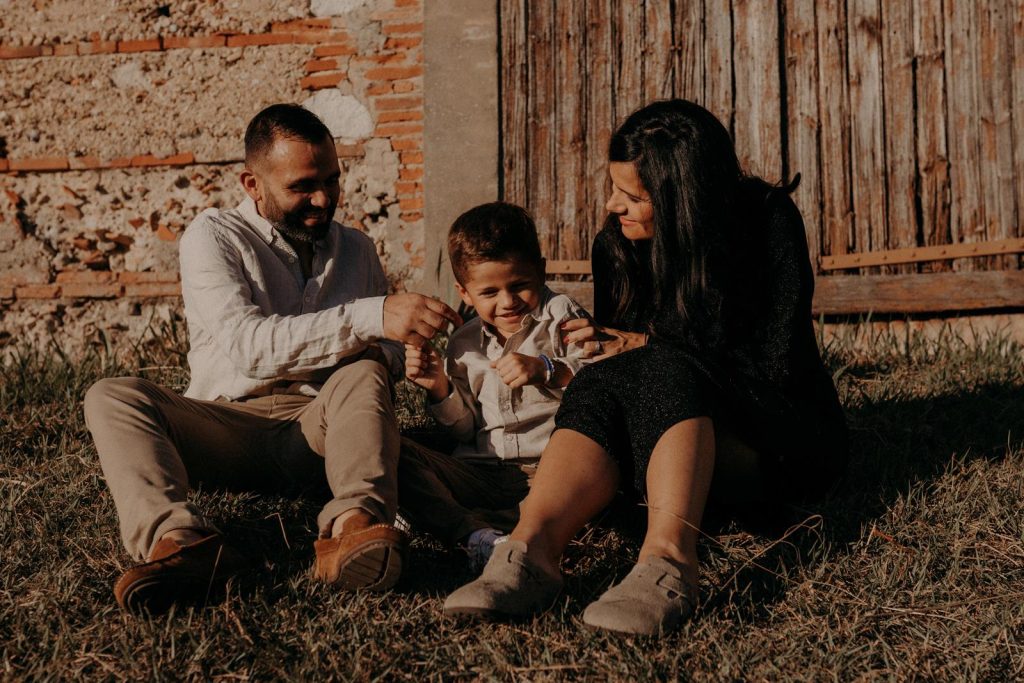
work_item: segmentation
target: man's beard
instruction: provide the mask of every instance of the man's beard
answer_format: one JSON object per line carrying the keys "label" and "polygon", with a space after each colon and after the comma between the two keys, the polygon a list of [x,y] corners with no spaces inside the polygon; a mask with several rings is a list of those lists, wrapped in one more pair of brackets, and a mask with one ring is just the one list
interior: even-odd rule
{"label": "man's beard", "polygon": [[310,227],[304,224],[303,220],[306,215],[317,210],[299,209],[288,212],[283,211],[272,199],[268,198],[265,202],[264,210],[267,219],[278,232],[290,242],[305,243],[311,243],[325,239],[332,223],[335,206],[330,206],[322,212],[327,216],[324,220]]}
{"label": "man's beard", "polygon": [[322,240],[327,236],[331,223],[330,219],[310,227],[303,224],[301,214],[291,214],[285,216],[283,220],[276,222],[271,222],[274,228],[286,239],[291,242],[312,243]]}

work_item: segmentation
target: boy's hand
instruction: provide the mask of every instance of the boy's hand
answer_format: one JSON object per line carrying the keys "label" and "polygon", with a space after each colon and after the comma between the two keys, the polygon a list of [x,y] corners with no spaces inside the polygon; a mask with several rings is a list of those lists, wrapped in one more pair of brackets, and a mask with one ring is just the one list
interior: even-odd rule
{"label": "boy's hand", "polygon": [[405,365],[407,379],[426,390],[432,402],[439,402],[449,395],[449,384],[448,379],[443,370],[441,357],[433,346],[425,343],[421,346],[406,344]]}
{"label": "boy's hand", "polygon": [[491,367],[495,369],[504,383],[513,389],[529,384],[544,384],[546,370],[544,362],[540,358],[516,353],[511,353],[491,363]]}

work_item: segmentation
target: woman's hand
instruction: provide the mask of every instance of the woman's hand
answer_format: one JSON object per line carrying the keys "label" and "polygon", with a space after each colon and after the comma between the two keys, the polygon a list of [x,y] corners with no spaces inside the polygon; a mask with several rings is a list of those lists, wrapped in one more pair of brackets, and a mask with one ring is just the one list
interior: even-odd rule
{"label": "woman's hand", "polygon": [[560,326],[565,345],[575,344],[583,348],[586,357],[596,361],[604,359],[632,349],[642,347],[648,342],[646,333],[620,331],[613,328],[599,326],[592,321],[584,318],[579,318],[567,321]]}
{"label": "woman's hand", "polygon": [[449,390],[449,384],[448,379],[443,370],[441,357],[431,344],[425,343],[421,346],[406,344],[405,365],[407,379],[426,390],[432,402],[439,402],[448,396]]}

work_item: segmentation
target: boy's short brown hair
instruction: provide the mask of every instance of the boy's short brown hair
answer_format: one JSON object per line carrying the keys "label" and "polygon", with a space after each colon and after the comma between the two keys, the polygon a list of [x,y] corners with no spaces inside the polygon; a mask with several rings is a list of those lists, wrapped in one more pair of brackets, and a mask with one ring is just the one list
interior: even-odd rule
{"label": "boy's short brown hair", "polygon": [[505,261],[518,260],[533,263],[543,275],[543,261],[535,224],[529,213],[520,206],[504,202],[493,202],[478,206],[465,212],[454,221],[448,234],[448,251],[454,274],[460,284],[465,285],[469,266],[486,261]]}

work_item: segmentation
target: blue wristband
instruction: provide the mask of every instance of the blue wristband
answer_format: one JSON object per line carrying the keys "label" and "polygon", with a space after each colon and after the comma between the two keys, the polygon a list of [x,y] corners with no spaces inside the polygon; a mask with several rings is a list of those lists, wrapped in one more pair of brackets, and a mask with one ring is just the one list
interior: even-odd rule
{"label": "blue wristband", "polygon": [[555,369],[554,362],[547,355],[541,354],[539,357],[545,365],[545,372],[544,385],[550,385],[551,382],[554,375]]}

